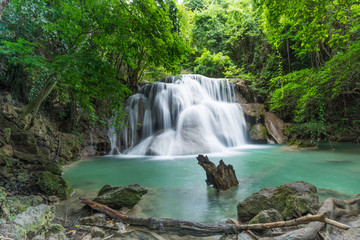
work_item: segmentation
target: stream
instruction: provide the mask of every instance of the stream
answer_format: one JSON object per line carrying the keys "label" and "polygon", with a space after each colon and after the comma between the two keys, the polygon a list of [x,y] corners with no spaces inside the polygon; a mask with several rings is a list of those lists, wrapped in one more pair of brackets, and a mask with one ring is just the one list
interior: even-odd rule
{"label": "stream", "polygon": [[[117,155],[98,157],[78,162],[65,170],[64,176],[73,186],[77,193],[81,193],[82,197],[91,199],[103,185],[108,184],[119,186],[134,184],[139,184],[148,188],[149,192],[128,214],[139,217],[164,217],[203,222],[212,222],[236,218],[236,205],[251,194],[265,187],[273,187],[293,181],[306,181],[316,186],[319,192],[320,200],[330,197],[349,199],[360,193],[360,150],[359,145],[349,144],[338,144],[334,145],[322,144],[318,150],[298,150],[282,145],[243,145],[239,147],[229,148],[225,152],[207,154],[210,160],[217,164],[221,158],[227,164],[233,164],[240,186],[224,192],[218,192],[205,183],[206,176],[204,170],[197,164],[196,155],[178,156],[151,156]],[[75,194],[77,198],[79,194]]]}

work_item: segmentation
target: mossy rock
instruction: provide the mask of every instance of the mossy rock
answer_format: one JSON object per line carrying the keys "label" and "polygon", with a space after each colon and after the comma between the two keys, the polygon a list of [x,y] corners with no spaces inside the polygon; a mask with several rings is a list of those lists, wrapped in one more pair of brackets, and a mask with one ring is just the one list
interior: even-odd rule
{"label": "mossy rock", "polygon": [[275,222],[283,220],[283,217],[279,211],[275,209],[267,209],[269,210],[264,210],[260,212],[253,218],[249,221],[249,224],[266,223],[271,222]]}
{"label": "mossy rock", "polygon": [[116,187],[112,187],[111,185],[105,185],[100,191],[98,195],[99,196],[94,199],[95,202],[100,202],[98,203],[104,204],[112,208],[119,209],[122,207],[132,207],[138,203],[143,195],[147,193],[147,189],[137,184],[133,185]]}
{"label": "mossy rock", "polygon": [[17,215],[11,222],[1,225],[0,226],[0,232],[12,239],[32,239],[40,233],[42,232],[46,232],[48,228],[52,225],[51,222],[54,218],[55,214],[55,207],[46,205],[45,204],[41,204],[35,207],[31,207],[27,208],[27,210],[22,213]]}
{"label": "mossy rock", "polygon": [[23,212],[29,207],[34,207],[44,203],[44,201],[42,197],[34,195],[30,195],[32,196],[11,196],[7,198],[11,211],[12,214],[18,214]]}
{"label": "mossy rock", "polygon": [[48,195],[55,195],[61,198],[62,199],[66,199],[70,196],[73,191],[72,187],[71,187],[67,181],[60,176],[47,171],[43,171],[36,174],[36,182],[40,189]]}
{"label": "mossy rock", "polygon": [[60,138],[61,145],[60,152],[60,157],[62,157],[69,161],[75,157],[80,152],[82,143],[83,141],[82,137],[74,134],[71,134],[61,133]]}
{"label": "mossy rock", "polygon": [[24,170],[20,170],[17,175],[16,177],[17,181],[22,182],[26,182],[30,180],[31,176],[31,175],[28,171]]}
{"label": "mossy rock", "polygon": [[10,217],[10,205],[7,200],[6,195],[7,197],[7,194],[4,188],[0,187],[0,219],[4,219],[2,220],[9,219]]}
{"label": "mossy rock", "polygon": [[288,146],[304,149],[316,149],[317,147],[317,145],[316,144],[309,141],[307,141],[299,139],[290,139],[287,143]]}
{"label": "mossy rock", "polygon": [[262,124],[260,123],[256,123],[258,124],[253,125],[250,130],[250,136],[251,140],[258,142],[261,142],[266,143],[267,141],[267,131],[266,127]]}
{"label": "mossy rock", "polygon": [[55,163],[51,162],[52,163],[48,163],[45,168],[45,170],[54,174],[58,175],[62,175],[62,171],[60,167]]}
{"label": "mossy rock", "polygon": [[21,152],[25,152],[33,154],[37,154],[38,152],[38,147],[33,132],[29,131],[21,131],[17,132],[11,133],[11,139],[14,143],[15,145],[15,149]]}
{"label": "mossy rock", "polygon": [[239,203],[237,207],[238,219],[241,222],[248,222],[263,210],[274,209],[278,211],[283,216],[284,220],[295,218],[309,213],[314,214],[316,213],[319,206],[319,202],[316,187],[306,182],[299,181],[282,185],[276,188],[272,187],[263,189],[258,192],[251,195],[243,201]]}

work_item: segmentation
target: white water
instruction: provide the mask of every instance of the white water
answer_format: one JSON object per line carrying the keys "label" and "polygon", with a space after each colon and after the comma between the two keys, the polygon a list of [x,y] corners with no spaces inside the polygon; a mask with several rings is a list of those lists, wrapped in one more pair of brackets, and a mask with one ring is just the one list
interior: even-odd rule
{"label": "white water", "polygon": [[[134,155],[183,155],[224,151],[228,147],[234,147],[246,144],[246,125],[241,107],[235,100],[234,87],[225,79],[213,79],[198,75],[182,75],[182,76],[168,78],[161,82],[147,84],[142,87],[139,92],[128,99],[127,106],[125,110],[128,116],[126,124],[129,125],[119,135],[118,146],[121,142],[125,149],[124,153]],[[114,144],[116,140],[112,139],[110,143]]]}

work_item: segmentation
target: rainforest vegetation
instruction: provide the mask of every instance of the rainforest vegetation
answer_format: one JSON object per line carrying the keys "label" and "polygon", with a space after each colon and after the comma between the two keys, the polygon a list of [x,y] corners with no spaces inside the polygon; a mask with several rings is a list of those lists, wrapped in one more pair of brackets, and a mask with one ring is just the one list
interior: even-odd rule
{"label": "rainforest vegetation", "polygon": [[93,124],[109,119],[116,112],[121,119],[124,100],[135,91],[139,82],[156,80],[167,75],[183,73],[194,73],[214,77],[223,77],[246,80],[268,108],[287,122],[292,123],[288,131],[293,137],[320,140],[354,141],[360,133],[360,40],[360,2],[356,0],[295,0],[291,1],[255,0],[185,0],[181,3],[171,0],[102,0],[0,0],[0,86],[19,100],[28,104],[19,110],[24,115],[41,111],[47,112],[55,119],[70,119],[69,131],[75,131],[80,115],[86,115]]}

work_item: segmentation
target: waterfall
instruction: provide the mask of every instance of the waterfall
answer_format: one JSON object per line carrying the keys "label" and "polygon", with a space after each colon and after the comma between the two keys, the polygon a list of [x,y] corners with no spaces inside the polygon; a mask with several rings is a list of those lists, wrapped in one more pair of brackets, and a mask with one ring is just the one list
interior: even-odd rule
{"label": "waterfall", "polygon": [[138,93],[129,98],[125,110],[127,117],[126,123],[127,127],[119,135],[126,154],[143,155],[181,155],[224,151],[228,147],[235,147],[246,143],[246,125],[241,106],[235,102],[234,86],[225,79],[213,79],[198,75],[183,75],[167,78],[160,82],[147,84],[141,87]]}

